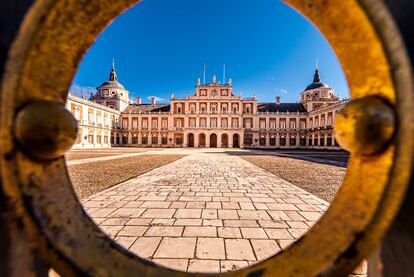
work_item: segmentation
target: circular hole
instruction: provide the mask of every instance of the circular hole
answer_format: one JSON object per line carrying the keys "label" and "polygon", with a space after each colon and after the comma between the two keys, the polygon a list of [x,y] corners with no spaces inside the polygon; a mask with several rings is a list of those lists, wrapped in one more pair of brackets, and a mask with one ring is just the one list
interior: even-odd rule
{"label": "circular hole", "polygon": [[[138,97],[135,102],[120,98],[94,97],[92,102],[83,102],[83,111],[97,103],[101,104],[90,113],[84,114],[85,124],[81,125],[79,139],[85,131],[88,139],[78,140],[73,150],[66,155],[70,176],[84,207],[99,227],[118,243],[138,256],[178,270],[202,272],[221,272],[245,267],[274,255],[286,248],[310,229],[327,209],[343,179],[348,154],[337,146],[331,130],[335,111],[346,103],[338,98],[309,99],[309,92],[320,85],[320,80],[312,82],[315,58],[322,54],[319,47],[323,49],[326,64],[334,64],[320,72],[339,87],[341,98],[348,98],[347,86],[341,68],[332,51],[321,35],[309,23],[282,4],[269,1],[258,6],[258,11],[266,10],[267,5],[275,9],[264,14],[258,12],[244,24],[256,21],[257,27],[266,25],[266,35],[258,36],[253,28],[241,37],[232,37],[240,44],[250,43],[249,60],[234,61],[234,76],[241,76],[240,85],[235,81],[229,94],[220,95],[205,81],[190,96],[174,92],[174,101],[166,101],[169,95],[165,92],[175,90],[190,76],[178,66],[172,76],[164,67],[181,55],[198,55],[198,50],[180,41],[180,50],[173,43],[154,46],[154,41],[167,39],[172,34],[188,34],[179,14],[173,15],[169,28],[156,26],[149,34],[147,30],[130,34],[124,48],[112,50],[117,59],[116,71],[112,68],[109,79],[119,78],[116,84],[105,82],[104,78],[97,80],[84,79],[89,66],[99,64],[104,77],[109,69],[104,61],[112,58],[105,50],[98,58],[94,53],[103,47],[112,47],[108,38],[125,34],[125,24],[138,24],[149,25],[152,20],[145,16],[159,10],[159,5],[143,3],[130,10],[119,18],[97,39],[78,70],[67,105],[78,105],[78,87],[92,87],[104,82],[100,89],[121,86],[126,88],[125,95],[130,98]],[[292,40],[297,49],[308,48],[308,44],[300,39],[305,34],[317,45],[305,58],[309,62],[301,77],[294,68],[295,52],[288,55],[275,52],[280,40]],[[158,97],[137,93],[157,84],[151,81],[151,74],[166,81]],[[280,20],[290,22],[292,31],[280,34],[276,40],[272,39],[273,26],[280,24]],[[206,49],[215,45],[215,41],[205,41],[205,37],[196,34],[182,39],[207,43]],[[246,53],[236,51],[231,43],[221,43],[221,50],[238,56]],[[242,5],[237,10],[235,4],[229,16],[240,17],[250,8]],[[223,105],[233,106],[234,115],[217,114]],[[250,86],[263,92],[247,94],[239,98],[239,90],[244,90]],[[216,15],[215,19],[232,30],[231,19]],[[265,101],[274,98],[273,92],[287,97],[279,103]],[[199,5],[185,11],[186,15],[200,13]],[[125,63],[123,53],[146,53],[132,57]],[[217,55],[217,50],[213,48],[203,54],[213,57]],[[214,34],[225,39],[228,35],[225,29]],[[197,67],[192,58],[182,66]],[[154,59],[163,53],[167,53],[156,65]],[[191,28],[202,29],[205,23],[199,22]],[[285,66],[293,71],[285,77],[278,77],[286,72]],[[225,79],[213,86],[228,86]],[[262,67],[265,73],[257,74],[255,67]],[[192,107],[195,115],[186,112],[187,107]],[[281,67],[280,57],[289,60]],[[164,102],[150,107],[159,98]],[[302,94],[308,97],[304,101],[298,102]],[[106,126],[105,116],[113,118]],[[289,88],[280,89],[282,81]],[[104,113],[103,117],[96,117],[98,111]],[[115,110],[104,110],[110,104]],[[165,5],[163,12],[173,8]],[[310,29],[303,35],[301,28]],[[142,41],[136,46],[135,37]],[[156,69],[159,73],[144,72]],[[175,49],[175,56],[167,49]],[[248,71],[236,70],[251,67]],[[298,80],[302,84],[296,89]],[[185,147],[181,152],[175,149]]]}

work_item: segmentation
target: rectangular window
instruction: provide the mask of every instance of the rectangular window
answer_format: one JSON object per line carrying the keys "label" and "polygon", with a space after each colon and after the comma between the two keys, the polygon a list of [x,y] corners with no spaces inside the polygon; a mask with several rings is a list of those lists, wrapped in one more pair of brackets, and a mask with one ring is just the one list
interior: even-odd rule
{"label": "rectangular window", "polygon": [[143,145],[147,145],[148,143],[148,137],[142,137],[142,143]]}
{"label": "rectangular window", "polygon": [[153,135],[151,143],[154,144],[158,144],[158,137],[154,137]]}
{"label": "rectangular window", "polygon": [[137,136],[133,136],[132,139],[132,144],[138,144],[138,137]]}
{"label": "rectangular window", "polygon": [[128,144],[128,137],[127,136],[123,136],[122,139],[122,144]]}
{"label": "rectangular window", "polygon": [[162,137],[162,139],[161,143],[164,145],[166,145],[168,142],[168,138],[166,137]]}
{"label": "rectangular window", "polygon": [[270,139],[270,145],[275,146],[276,144],[276,138],[272,137]]}

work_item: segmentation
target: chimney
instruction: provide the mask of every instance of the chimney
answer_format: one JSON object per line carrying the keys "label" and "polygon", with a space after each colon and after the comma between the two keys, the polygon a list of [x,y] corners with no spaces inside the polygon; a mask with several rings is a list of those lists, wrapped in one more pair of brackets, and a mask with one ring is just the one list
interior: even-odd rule
{"label": "chimney", "polygon": [[152,96],[150,99],[151,101],[151,105],[155,105],[156,103],[156,97]]}
{"label": "chimney", "polygon": [[280,104],[280,99],[281,97],[280,96],[276,96],[275,99],[276,104]]}
{"label": "chimney", "polygon": [[136,97],[135,100],[135,104],[139,104],[138,105],[142,104],[142,100],[141,97]]}

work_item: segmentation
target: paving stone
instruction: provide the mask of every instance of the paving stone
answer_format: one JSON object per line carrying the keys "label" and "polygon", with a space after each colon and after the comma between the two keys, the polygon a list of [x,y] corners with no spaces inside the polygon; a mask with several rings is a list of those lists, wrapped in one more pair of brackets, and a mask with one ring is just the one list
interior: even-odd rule
{"label": "paving stone", "polygon": [[169,208],[176,208],[174,209],[185,208],[187,203],[188,202],[172,202],[172,203]]}
{"label": "paving stone", "polygon": [[[139,176],[100,193],[91,196],[84,201],[84,206],[93,220],[109,235],[126,248],[156,262],[182,271],[203,272],[213,272],[232,270],[247,266],[276,253],[280,247],[286,247],[297,239],[316,222],[329,205],[327,202],[234,155],[228,155],[217,149],[218,153],[207,153],[195,148],[188,156]],[[164,151],[178,151],[173,149]]]}
{"label": "paving stone", "polygon": [[219,273],[220,271],[220,262],[217,260],[190,260],[188,267],[188,272],[193,272],[212,273]]}
{"label": "paving stone", "polygon": [[154,256],[156,258],[193,258],[196,244],[196,238],[176,238],[164,237],[161,242]]}
{"label": "paving stone", "polygon": [[289,231],[289,233],[296,239],[300,238],[301,237],[306,233],[308,229],[306,228],[291,228],[287,230]]}
{"label": "paving stone", "polygon": [[239,228],[231,227],[223,227],[221,228],[217,228],[218,234],[219,237],[226,238],[242,238],[241,232]]}
{"label": "paving stone", "polygon": [[111,212],[110,217],[138,217],[146,210],[143,208],[119,208],[112,213]]}
{"label": "paving stone", "polygon": [[153,259],[152,261],[161,265],[168,268],[174,269],[180,271],[187,271],[188,263],[188,259]]}
{"label": "paving stone", "polygon": [[305,222],[301,221],[287,221],[286,223],[292,228],[303,228],[308,229],[309,227]]}
{"label": "paving stone", "polygon": [[205,226],[212,226],[219,227],[223,226],[223,224],[222,220],[216,219],[203,219],[203,221],[202,225]]}
{"label": "paving stone", "polygon": [[281,249],[275,240],[262,240],[252,239],[251,241],[254,251],[258,260],[263,260],[274,255],[281,250]]}
{"label": "paving stone", "polygon": [[176,218],[185,218],[189,219],[194,218],[201,218],[201,214],[202,210],[200,209],[177,209],[174,216]]}
{"label": "paving stone", "polygon": [[126,226],[117,234],[120,236],[133,236],[138,237],[136,236],[141,236],[145,233],[148,228],[149,227],[143,226]]}
{"label": "paving stone", "polygon": [[169,226],[174,225],[175,219],[171,218],[156,218],[152,220],[151,225],[152,226]]}
{"label": "paving stone", "polygon": [[224,226],[227,227],[260,227],[257,222],[256,220],[224,220]]}
{"label": "paving stone", "polygon": [[226,260],[220,262],[220,266],[221,272],[234,271],[248,266],[248,262],[246,261],[238,261]]}
{"label": "paving stone", "polygon": [[162,238],[160,237],[139,237],[132,245],[129,250],[134,253],[141,257],[146,258],[152,258],[157,248],[160,243]]}
{"label": "paving stone", "polygon": [[259,220],[258,222],[260,226],[260,227],[265,228],[289,228],[285,221],[273,220]]}
{"label": "paving stone", "polygon": [[145,236],[154,236],[167,237],[165,236],[172,237],[178,237],[182,234],[184,227],[179,227],[173,226],[175,227],[169,226],[153,226],[147,229],[149,230],[145,233]]}
{"label": "paving stone", "polygon": [[218,210],[218,218],[223,220],[228,219],[239,219],[239,217],[236,210]]}
{"label": "paving stone", "polygon": [[146,201],[139,207],[144,208],[164,208],[162,209],[168,208],[171,204],[171,202],[167,202],[153,201]]}
{"label": "paving stone", "polygon": [[224,240],[221,238],[198,238],[197,243],[196,254],[196,258],[201,259],[225,259],[225,253]]}
{"label": "paving stone", "polygon": [[259,211],[243,210],[239,210],[237,211],[240,218],[240,219],[244,219],[263,220],[269,220],[271,219],[269,215],[268,215],[266,211]]}
{"label": "paving stone", "polygon": [[282,249],[284,249],[288,247],[290,245],[295,242],[295,240],[289,239],[285,240],[287,239],[279,239],[281,240],[277,240]]}
{"label": "paving stone", "polygon": [[141,218],[172,218],[174,214],[176,211],[176,209],[147,209],[141,216]]}
{"label": "paving stone", "polygon": [[221,203],[222,202],[207,202],[206,204],[206,208],[209,209],[220,209],[222,208]]}
{"label": "paving stone", "polygon": [[225,239],[225,244],[227,257],[228,259],[239,260],[254,260],[256,259],[254,255],[253,250],[249,241],[250,240],[244,239]]}
{"label": "paving stone", "polygon": [[266,205],[270,210],[285,211],[299,210],[300,209],[296,206],[292,204],[286,204],[274,203],[270,203]]}
{"label": "paving stone", "polygon": [[222,205],[222,209],[240,209],[240,207],[239,203],[235,202],[223,202],[221,203]]}
{"label": "paving stone", "polygon": [[243,238],[254,239],[266,239],[268,238],[263,228],[241,228],[241,230]]}
{"label": "paving stone", "polygon": [[175,223],[173,224],[176,226],[201,226],[202,224],[202,219],[176,219]]}
{"label": "paving stone", "polygon": [[101,225],[124,225],[128,220],[129,222],[129,218],[110,218],[106,219],[99,224]]}
{"label": "paving stone", "polygon": [[183,236],[186,237],[217,237],[217,232],[216,227],[195,227],[189,226],[185,228]]}
{"label": "paving stone", "polygon": [[293,239],[293,236],[289,233],[287,229],[265,229],[265,231],[267,234],[269,238],[274,239],[280,240]]}
{"label": "paving stone", "polygon": [[137,237],[130,237],[118,236],[113,240],[119,244],[126,249],[128,249],[137,239]]}
{"label": "paving stone", "polygon": [[197,209],[201,208],[199,209],[204,209],[206,205],[206,202],[187,202],[187,204],[185,208],[191,209],[192,208]]}
{"label": "paving stone", "polygon": [[149,226],[153,219],[151,218],[146,219],[138,218],[131,218],[124,224],[127,225],[134,225],[145,226]]}
{"label": "paving stone", "polygon": [[112,226],[114,225],[109,226],[101,225],[100,227],[104,233],[105,233],[112,238],[114,238],[119,232],[119,231],[123,229],[125,227],[122,225],[118,225]]}
{"label": "paving stone", "polygon": [[216,209],[203,209],[202,212],[202,218],[205,219],[217,219],[218,217],[217,213],[218,214]]}
{"label": "paving stone", "polygon": [[317,212],[310,212],[300,211],[299,214],[303,216],[306,219],[310,221],[315,221],[319,220],[319,219],[321,215],[321,213]]}

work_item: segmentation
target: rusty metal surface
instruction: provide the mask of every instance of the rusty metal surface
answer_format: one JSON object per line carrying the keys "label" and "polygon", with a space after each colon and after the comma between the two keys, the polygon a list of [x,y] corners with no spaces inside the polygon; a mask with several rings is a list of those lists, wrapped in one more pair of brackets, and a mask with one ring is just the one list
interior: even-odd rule
{"label": "rusty metal surface", "polygon": [[34,158],[41,160],[49,160],[58,158],[64,156],[65,152],[69,150],[75,141],[77,134],[77,122],[71,113],[63,105],[50,101],[38,101],[29,103],[20,109],[17,113],[14,125],[14,134],[16,141],[26,154]]}
{"label": "rusty metal surface", "polygon": [[[34,101],[54,101],[63,104],[66,99],[68,89],[82,56],[102,29],[116,16],[137,1],[131,0],[118,1],[92,0],[37,0],[26,16],[11,50],[1,88],[1,157],[0,161],[2,189],[7,207],[15,213],[9,221],[16,224],[8,228],[22,233],[31,255],[62,275],[125,276],[137,275],[166,276],[207,275],[203,274],[189,274],[166,269],[142,259],[123,249],[103,234],[84,212],[71,186],[64,160],[42,161],[32,159],[16,145],[13,135],[13,125],[18,109],[26,103]],[[333,47],[345,71],[353,99],[371,95],[379,96],[389,102],[398,117],[394,139],[382,152],[372,156],[351,155],[348,171],[344,183],[332,205],[318,223],[295,244],[271,258],[240,271],[224,273],[223,276],[346,276],[377,245],[398,210],[406,190],[412,166],[413,148],[412,74],[407,56],[399,34],[382,2],[373,0],[348,1],[306,0],[288,0],[287,2],[306,16],[321,30]],[[43,275],[32,268],[28,260],[23,268],[30,275]],[[364,132],[356,123],[354,128]]]}
{"label": "rusty metal surface", "polygon": [[350,102],[340,111],[336,114],[334,127],[336,131],[336,138],[339,144],[354,155],[359,155],[368,156],[377,154],[388,147],[391,142],[395,132],[396,118],[393,108],[385,101],[381,98],[376,96],[367,96]]}

